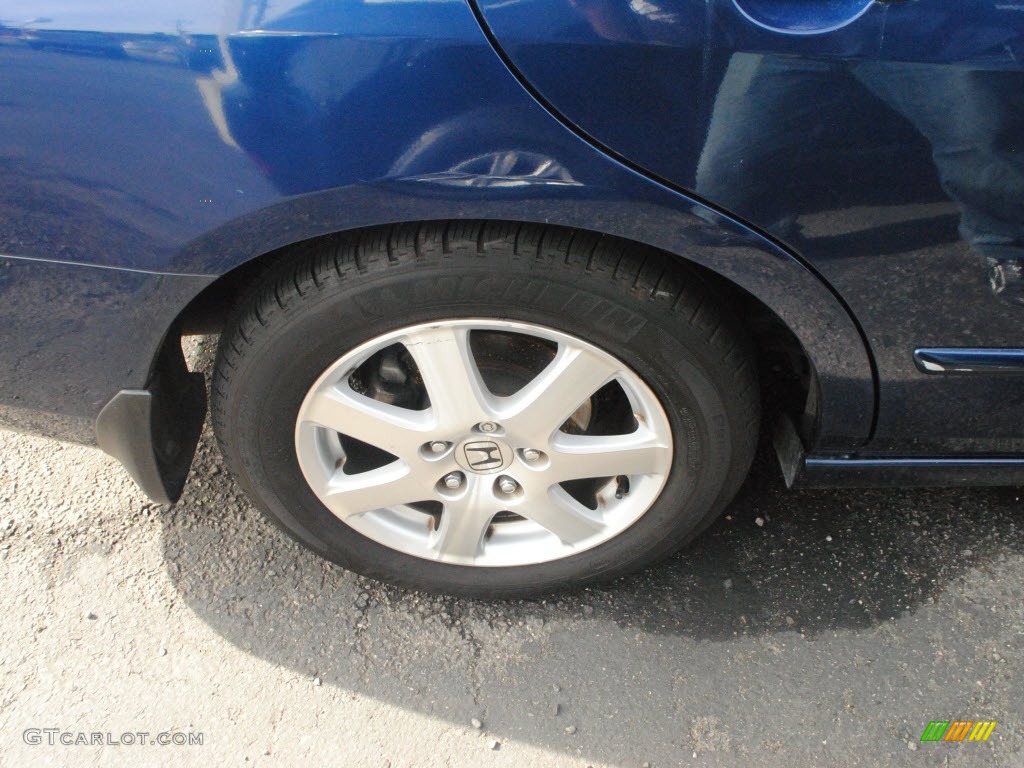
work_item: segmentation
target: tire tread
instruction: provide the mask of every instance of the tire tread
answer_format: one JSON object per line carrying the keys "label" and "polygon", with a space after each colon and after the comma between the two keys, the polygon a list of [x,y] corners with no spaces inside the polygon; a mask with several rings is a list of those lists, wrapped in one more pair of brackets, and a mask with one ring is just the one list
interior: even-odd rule
{"label": "tire tread", "polygon": [[545,270],[571,271],[577,281],[603,281],[645,303],[650,311],[675,327],[688,326],[713,353],[722,379],[730,383],[728,398],[734,459],[719,499],[687,536],[671,543],[674,549],[690,540],[717,518],[737,490],[753,459],[760,417],[759,385],[752,346],[737,317],[705,281],[699,271],[652,247],[626,243],[613,237],[561,227],[511,222],[457,221],[394,225],[333,236],[311,245],[300,245],[266,269],[236,304],[219,343],[211,388],[211,417],[219,445],[235,475],[239,476],[228,409],[235,378],[244,374],[244,362],[281,321],[302,308],[304,304],[337,291],[356,277],[410,267],[430,261],[495,260],[495,268],[500,270],[502,260],[537,262]]}

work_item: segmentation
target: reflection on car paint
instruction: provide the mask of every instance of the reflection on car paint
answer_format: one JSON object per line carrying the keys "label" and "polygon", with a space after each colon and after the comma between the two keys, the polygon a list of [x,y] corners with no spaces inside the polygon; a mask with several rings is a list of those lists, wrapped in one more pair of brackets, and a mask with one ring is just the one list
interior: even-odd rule
{"label": "reflection on car paint", "polygon": [[[946,451],[1020,439],[1024,395],[984,380],[968,384],[923,376],[913,365],[912,350],[921,346],[1021,347],[1021,284],[1020,137],[1024,12],[988,1],[875,4],[838,29],[789,35],[750,22],[731,0],[501,0],[479,3],[480,15],[515,75],[497,55],[465,2],[293,2],[88,4],[9,1],[0,38],[6,89],[0,107],[0,254],[79,263],[44,316],[8,315],[3,352],[21,371],[0,373],[0,390],[31,408],[52,405],[87,422],[102,406],[100,393],[146,383],[145,353],[98,371],[86,365],[97,345],[156,347],[185,302],[214,277],[266,251],[337,230],[403,219],[493,217],[550,220],[642,240],[689,257],[754,292],[795,329],[817,368],[822,419],[816,437],[831,449],[859,449],[872,434],[876,384],[880,395],[873,446],[879,450]],[[19,262],[16,280],[0,272],[0,296],[43,291],[55,268]],[[113,275],[91,267],[129,268],[154,275],[125,295]],[[68,369],[44,395],[26,384],[56,360]],[[974,157],[953,157],[950,130],[971,134]],[[121,301],[122,329],[85,309]],[[38,337],[51,338],[48,354],[38,354]]]}

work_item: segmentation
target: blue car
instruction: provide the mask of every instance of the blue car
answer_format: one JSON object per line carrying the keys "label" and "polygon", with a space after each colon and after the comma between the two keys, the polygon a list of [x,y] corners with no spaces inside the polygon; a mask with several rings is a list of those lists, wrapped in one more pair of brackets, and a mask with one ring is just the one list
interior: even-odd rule
{"label": "blue car", "polygon": [[[462,595],[521,596],[577,587],[642,568],[690,541],[726,508],[747,473],[760,437],[773,441],[787,482],[793,486],[1024,485],[1024,6],[977,0],[249,0],[237,2],[6,0],[0,28],[0,420],[7,427],[95,445],[119,459],[151,499],[171,504],[180,496],[208,409],[227,465],[254,502],[297,541],[349,569],[406,586]],[[220,333],[210,392],[182,355],[183,335]]]}

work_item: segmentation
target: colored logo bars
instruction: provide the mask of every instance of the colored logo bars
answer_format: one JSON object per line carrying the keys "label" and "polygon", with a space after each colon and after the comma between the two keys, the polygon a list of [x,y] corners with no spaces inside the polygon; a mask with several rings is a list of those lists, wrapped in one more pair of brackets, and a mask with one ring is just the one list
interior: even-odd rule
{"label": "colored logo bars", "polygon": [[988,740],[996,725],[996,721],[931,721],[923,732],[920,741],[925,742],[948,741],[952,742],[973,741],[983,742]]}

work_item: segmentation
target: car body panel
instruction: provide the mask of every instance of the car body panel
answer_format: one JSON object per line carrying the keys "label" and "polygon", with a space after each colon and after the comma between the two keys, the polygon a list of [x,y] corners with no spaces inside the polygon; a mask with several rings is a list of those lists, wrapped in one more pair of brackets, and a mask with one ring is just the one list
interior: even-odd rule
{"label": "car body panel", "polygon": [[[4,273],[3,292],[14,299],[3,323],[5,355],[19,363],[0,380],[4,400],[34,411],[60,413],[55,430],[68,418],[89,421],[118,390],[144,388],[160,344],[181,308],[213,279],[275,248],[327,233],[408,220],[502,218],[587,228],[656,245],[724,274],[763,300],[801,336],[818,372],[816,399],[824,405],[817,435],[822,444],[848,450],[868,437],[875,404],[870,363],[855,324],[829,288],[793,256],[749,228],[631,170],[588,144],[544,110],[504,67],[465,3],[309,3],[284,7],[276,17],[256,18],[253,3],[202,16],[209,26],[168,25],[171,3],[152,2],[135,6],[129,26],[114,6],[94,5],[78,23],[85,35],[69,38],[58,15],[33,29],[31,40],[0,46],[0,63],[7,75],[0,162],[5,163],[8,194],[0,211]],[[31,311],[52,281],[63,297],[42,314]],[[523,173],[540,162],[558,172]],[[51,385],[41,390],[32,383],[47,376]],[[235,19],[215,28],[213,18]]]}
{"label": "car body panel", "polygon": [[871,450],[918,454],[966,451],[1019,453],[1024,447],[1024,386],[982,374],[967,378],[926,376],[913,363],[916,346],[1016,348],[1022,345],[1024,207],[1024,9],[988,0],[882,3],[769,0],[637,0],[480,0],[480,9],[497,46],[537,96],[597,144],[784,242],[816,269],[843,298],[864,329],[879,371],[879,412]]}
{"label": "car body panel", "polygon": [[184,305],[215,278],[206,276],[167,275],[131,270],[78,265],[65,262],[0,256],[0,347],[3,365],[0,369],[0,424],[19,430],[89,444],[95,443],[95,420],[101,409],[120,390],[146,387],[158,350]]}
{"label": "car body panel", "polygon": [[[994,75],[1007,87],[1019,82],[1015,59],[988,38],[966,35],[935,48],[935,30],[889,24],[897,10],[843,0],[823,7],[744,0],[742,8],[719,0],[674,2],[675,16],[657,19],[659,6],[640,0],[629,5],[619,27],[590,23],[577,3],[537,0],[471,5],[463,0],[177,3],[149,0],[125,8],[105,0],[79,8],[60,2],[11,0],[0,28],[0,332],[0,422],[56,436],[93,442],[95,417],[121,391],[149,392],[162,346],[176,342],[176,320],[191,300],[233,270],[279,248],[330,233],[407,221],[503,219],[578,227],[646,243],[704,266],[753,294],[784,321],[800,342],[816,373],[809,405],[818,421],[800,432],[801,448],[838,460],[857,454],[1021,453],[1023,390],[1007,377],[927,375],[913,366],[916,347],[1020,347],[1020,309],[991,292],[985,260],[957,232],[960,209],[943,187],[922,133],[875,97],[805,107],[814,151],[783,152],[807,137],[764,129],[755,111],[730,113],[760,75],[810,71],[819,84],[841,78],[838,68],[880,61]],[[730,107],[721,142],[740,129],[760,137],[758,161],[775,149],[779,165],[756,173],[736,158],[697,178],[717,111]],[[860,132],[846,127],[832,110],[866,105]]]}

